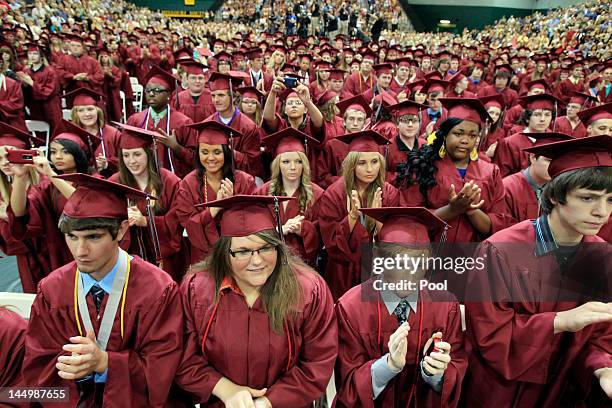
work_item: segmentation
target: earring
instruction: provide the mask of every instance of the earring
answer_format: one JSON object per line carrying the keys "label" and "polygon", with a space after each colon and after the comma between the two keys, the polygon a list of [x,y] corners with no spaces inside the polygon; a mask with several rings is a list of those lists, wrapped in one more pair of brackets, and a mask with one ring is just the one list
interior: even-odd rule
{"label": "earring", "polygon": [[471,161],[477,161],[479,157],[479,156],[478,152],[475,146],[470,153],[470,157]]}
{"label": "earring", "polygon": [[446,153],[445,145],[443,144],[440,148],[438,153],[440,158],[444,158]]}

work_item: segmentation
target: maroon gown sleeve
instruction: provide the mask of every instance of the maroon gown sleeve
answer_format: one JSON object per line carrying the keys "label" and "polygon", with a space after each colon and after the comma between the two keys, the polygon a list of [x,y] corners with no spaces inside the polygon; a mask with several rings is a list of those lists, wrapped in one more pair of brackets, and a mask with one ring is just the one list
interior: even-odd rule
{"label": "maroon gown sleeve", "polygon": [[598,369],[603,368],[612,367],[612,326],[608,324],[597,324],[590,327],[593,331],[587,344],[575,361],[573,370],[574,372],[573,376],[577,379],[578,385],[585,395],[589,393],[592,382],[594,372]]}
{"label": "maroon gown sleeve", "polygon": [[0,308],[0,367],[4,367],[0,372],[0,387],[18,387],[23,386],[22,373],[21,375],[22,362],[25,351],[25,335],[28,322],[16,313],[8,309]]}
{"label": "maroon gown sleeve", "polygon": [[[488,365],[492,369],[508,381],[521,381],[542,384],[546,383],[551,365],[550,361],[554,351],[555,337],[553,323],[556,312],[545,312],[533,314],[522,314],[515,310],[510,302],[472,302],[466,304],[466,334],[475,352],[479,353]],[[511,262],[508,258],[508,254],[487,241],[483,241],[477,249],[474,258],[482,257],[486,260],[485,267],[489,271],[485,274],[473,274],[468,284],[476,293],[487,294],[491,294],[491,287],[495,290],[497,300],[501,298],[504,288],[508,287],[512,274],[517,272],[510,269]],[[505,298],[511,299],[509,290]]]}
{"label": "maroon gown sleeve", "polygon": [[[56,92],[57,88],[57,76],[54,70],[50,67],[43,70],[43,74],[41,77],[37,77],[33,82],[32,89],[32,97],[36,100],[46,100]],[[31,77],[34,79],[34,76]]]}
{"label": "maroon gown sleeve", "polygon": [[486,213],[489,217],[491,221],[491,232],[486,235],[490,235],[511,225],[511,217],[507,211],[504,198],[505,198],[505,191],[502,177],[501,176],[499,168],[495,165],[491,177],[492,181],[490,187],[493,191],[490,192],[491,196],[491,202],[487,204],[487,209]]}
{"label": "maroon gown sleeve", "polygon": [[[9,78],[5,78],[6,84],[6,92],[1,92],[2,96],[0,99],[0,116],[2,120],[12,125],[15,125],[14,121],[18,120],[20,118],[20,114],[24,108],[24,99],[22,90],[19,84]],[[16,126],[21,128],[23,126]]]}
{"label": "maroon gown sleeve", "polygon": [[176,207],[173,202],[179,191],[180,179],[175,175],[169,171],[163,169],[163,175],[164,189],[162,199],[162,204],[166,210],[164,215],[154,215],[154,221],[158,234],[162,257],[168,257],[179,251],[181,247],[181,227],[178,218]]}
{"label": "maroon gown sleeve", "polygon": [[292,407],[305,406],[312,403],[312,395],[322,395],[331,377],[338,350],[338,332],[333,300],[330,292],[322,277],[312,271],[312,287],[303,286],[312,290],[303,294],[305,303],[302,320],[302,325],[299,329],[299,333],[302,337],[302,344],[295,364],[267,390],[266,396],[270,401],[273,407]]}

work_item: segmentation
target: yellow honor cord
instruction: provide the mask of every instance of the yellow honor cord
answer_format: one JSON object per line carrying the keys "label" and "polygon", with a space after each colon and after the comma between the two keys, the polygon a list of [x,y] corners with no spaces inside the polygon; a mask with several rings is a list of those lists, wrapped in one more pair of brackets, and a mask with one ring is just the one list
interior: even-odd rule
{"label": "yellow honor cord", "polygon": [[[131,260],[128,258],[128,262],[126,274],[126,279],[123,290],[122,297],[122,301],[120,317],[121,329],[121,337],[124,338],[124,314],[125,304],[130,273],[131,264]],[[78,280],[80,273],[78,267],[75,274],[74,293],[74,302],[75,318],[80,336],[83,336],[83,333],[81,325],[80,320],[78,305]]]}

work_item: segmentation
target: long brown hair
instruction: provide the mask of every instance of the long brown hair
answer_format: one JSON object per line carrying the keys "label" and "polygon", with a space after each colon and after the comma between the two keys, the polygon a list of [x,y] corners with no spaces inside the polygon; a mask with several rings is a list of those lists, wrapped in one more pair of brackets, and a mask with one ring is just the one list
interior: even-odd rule
{"label": "long brown hair", "polygon": [[[303,167],[301,176],[300,185],[298,189],[299,193],[298,203],[300,213],[304,213],[310,205],[314,203],[314,197],[311,180],[311,172],[308,157],[302,152],[296,152],[302,162]],[[269,187],[269,194],[277,196],[285,196],[287,195],[284,189],[280,167],[280,163],[282,154],[279,154],[273,161],[271,165],[271,181]]]}
{"label": "long brown hair", "polygon": [[[157,172],[155,164],[155,159],[152,150],[149,148],[143,148],[147,157],[147,166],[148,182],[145,191],[158,198],[158,200],[153,200],[153,209],[155,214],[161,214],[164,210],[162,206],[161,199],[163,192],[163,183],[161,177]],[[133,174],[129,170],[125,164],[123,159],[122,152],[120,152],[119,163],[119,183],[141,190]]]}
{"label": "long brown hair", "polygon": [[[348,154],[342,163],[342,174],[344,179],[345,189],[348,201],[347,206],[350,205],[351,201],[350,195],[352,190],[356,190],[357,181],[356,176],[355,169],[360,156],[360,152],[349,152]],[[376,190],[380,187],[380,188],[384,190],[386,163],[384,158],[380,153],[376,153],[380,162],[380,168],[379,173],[375,180],[366,188],[367,197],[367,207],[371,207]],[[377,221],[367,216],[365,217],[366,223],[365,227],[369,232],[373,232]]]}
{"label": "long brown hair", "polygon": [[[97,118],[97,123],[99,128],[101,129],[104,127],[105,123],[104,113],[100,107],[96,106]],[[82,127],[83,126],[79,120],[77,110],[78,112],[78,106],[74,106],[71,110],[71,122],[78,126]]]}
{"label": "long brown hair", "polygon": [[[276,247],[278,256],[274,270],[266,282],[261,288],[260,295],[265,306],[273,331],[282,335],[285,322],[292,319],[299,310],[302,304],[303,294],[297,277],[296,268],[300,266],[307,267],[298,257],[294,255],[284,242],[280,239],[276,230],[270,229],[253,234],[267,243]],[[219,298],[221,285],[225,278],[233,279],[233,274],[229,257],[232,237],[221,236],[215,243],[209,256],[202,262],[194,266],[195,271],[207,271],[215,281],[215,304]]]}

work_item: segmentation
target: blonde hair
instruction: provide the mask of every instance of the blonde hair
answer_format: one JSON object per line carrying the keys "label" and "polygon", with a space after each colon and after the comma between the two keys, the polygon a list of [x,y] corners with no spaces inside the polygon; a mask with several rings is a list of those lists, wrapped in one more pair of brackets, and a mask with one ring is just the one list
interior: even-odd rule
{"label": "blonde hair", "polygon": [[[298,203],[300,213],[304,214],[308,207],[314,203],[314,197],[311,180],[311,172],[309,162],[307,156],[302,152],[296,152],[302,162],[303,166],[300,183]],[[273,161],[271,165],[271,181],[269,187],[269,195],[286,196],[284,189],[280,167],[280,163],[282,154],[278,154]]]}
{"label": "blonde hair", "polygon": [[273,72],[277,74],[276,70],[275,69],[276,66],[275,61],[275,56],[280,54],[283,55],[283,61],[278,68],[280,69],[286,62],[286,55],[285,55],[279,50],[275,50],[272,54],[266,66],[268,73]]}
{"label": "blonde hair", "polygon": [[319,108],[324,120],[328,122],[332,122],[336,116],[336,115],[339,111],[337,108],[336,103],[336,99],[335,97],[330,100],[326,102],[321,106]]}
{"label": "blonde hair", "polygon": [[[255,116],[253,120],[257,126],[261,126],[262,122],[262,107],[260,102],[258,99],[255,112]],[[238,103],[235,105],[237,105],[239,110],[243,113],[242,106],[243,98],[241,95],[238,99]]]}
{"label": "blonde hair", "polygon": [[[10,198],[12,187],[6,175],[2,172],[0,172],[0,197],[1,201],[7,204],[10,203]],[[29,168],[28,175],[29,186],[38,185],[40,181],[39,173],[33,168]]]}
{"label": "blonde hair", "polygon": [[[100,107],[96,106],[97,116],[97,123],[100,129],[102,129],[103,128],[105,124],[104,113]],[[78,112],[77,114],[78,106],[74,106],[71,110],[71,122],[78,126],[82,126],[82,125],[78,117]]]}
{"label": "blonde hair", "polygon": [[[349,152],[348,154],[342,163],[342,174],[344,179],[345,189],[349,204],[351,201],[350,195],[352,190],[356,190],[356,186],[357,182],[355,170],[357,163],[360,158],[360,152]],[[380,163],[379,173],[374,181],[368,185],[366,191],[367,201],[366,206],[371,207],[375,193],[378,188],[384,189],[386,163],[384,157],[378,152],[376,152]],[[365,217],[366,223],[365,227],[369,232],[373,232],[377,221],[367,216]]]}

